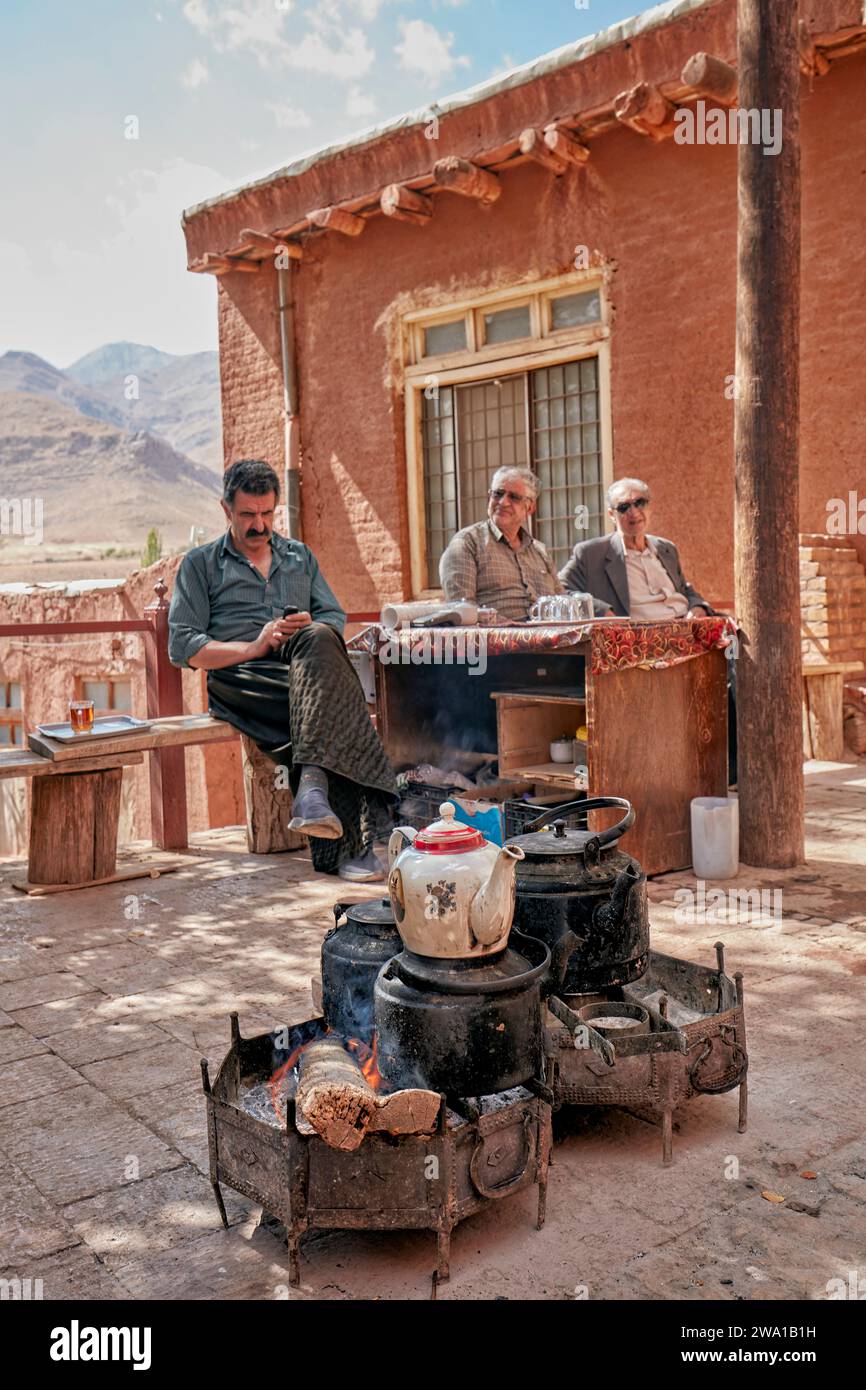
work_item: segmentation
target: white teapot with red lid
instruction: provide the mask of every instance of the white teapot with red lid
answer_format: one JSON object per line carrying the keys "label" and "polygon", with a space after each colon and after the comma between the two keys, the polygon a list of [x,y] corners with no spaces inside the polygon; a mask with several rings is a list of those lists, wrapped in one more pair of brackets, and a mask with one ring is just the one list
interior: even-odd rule
{"label": "white teapot with red lid", "polygon": [[397,927],[406,948],[420,956],[459,959],[488,956],[505,949],[515,910],[515,864],[525,856],[519,847],[500,847],[487,841],[478,830],[455,820],[455,806],[446,800],[439,807],[441,818],[419,832],[407,826],[393,830],[388,845],[389,871],[388,889]]}

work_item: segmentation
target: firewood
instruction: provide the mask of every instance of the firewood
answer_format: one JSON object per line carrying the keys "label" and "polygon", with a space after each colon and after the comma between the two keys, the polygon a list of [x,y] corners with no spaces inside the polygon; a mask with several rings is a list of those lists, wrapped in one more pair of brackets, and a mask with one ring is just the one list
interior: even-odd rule
{"label": "firewood", "polygon": [[377,1097],[377,1109],[369,1125],[370,1132],[389,1132],[393,1134],[429,1134],[435,1130],[440,1107],[440,1095],[430,1090],[412,1088]]}
{"label": "firewood", "polygon": [[350,1152],[359,1147],[377,1107],[377,1095],[366,1081],[359,1065],[346,1050],[339,1038],[327,1036],[311,1043],[301,1054],[296,1102],[306,1119],[331,1147]]}

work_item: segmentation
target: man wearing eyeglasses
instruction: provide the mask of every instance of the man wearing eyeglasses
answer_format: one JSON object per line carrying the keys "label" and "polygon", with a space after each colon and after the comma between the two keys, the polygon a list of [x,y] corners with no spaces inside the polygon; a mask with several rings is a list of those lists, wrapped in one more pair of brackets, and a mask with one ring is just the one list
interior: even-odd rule
{"label": "man wearing eyeglasses", "polygon": [[498,469],[491,479],[487,519],[458,531],[442,555],[440,562],[440,579],[446,600],[453,602],[463,598],[496,610],[499,621],[505,623],[525,621],[532,605],[539,596],[564,592],[555,566],[543,545],[530,534],[527,522],[536,509],[539,484],[531,469],[520,467]]}
{"label": "man wearing eyeglasses", "polygon": [[559,575],[567,591],[587,592],[610,605],[615,614],[636,620],[657,621],[685,617],[702,617],[716,612],[683,576],[676,547],[672,542],[649,533],[650,495],[648,485],[636,478],[624,478],[613,483],[607,492],[609,514],[616,525],[615,533],[577,543],[570,559]]}

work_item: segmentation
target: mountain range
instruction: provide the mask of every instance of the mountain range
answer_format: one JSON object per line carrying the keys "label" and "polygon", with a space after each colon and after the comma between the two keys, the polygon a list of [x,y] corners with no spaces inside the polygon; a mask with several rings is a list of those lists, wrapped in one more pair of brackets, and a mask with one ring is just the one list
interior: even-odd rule
{"label": "mountain range", "polygon": [[[51,558],[51,548],[81,545],[142,547],[151,527],[160,531],[166,550],[188,543],[191,525],[202,525],[207,536],[220,531],[218,500],[222,465],[220,433],[218,355],[214,351],[175,356],[144,345],[117,342],[99,348],[62,370],[31,352],[9,351],[0,357],[0,486],[3,497],[42,497],[44,512],[44,546],[26,548],[29,563]],[[18,551],[12,538],[1,539],[0,551]]]}

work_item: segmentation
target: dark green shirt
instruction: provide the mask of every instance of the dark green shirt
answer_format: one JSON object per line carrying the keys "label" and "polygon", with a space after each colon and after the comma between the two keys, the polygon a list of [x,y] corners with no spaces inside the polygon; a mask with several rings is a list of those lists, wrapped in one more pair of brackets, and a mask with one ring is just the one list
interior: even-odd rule
{"label": "dark green shirt", "polygon": [[272,561],[268,579],[234,547],[229,533],[186,554],[177,573],[169,611],[169,657],[174,665],[188,667],[191,659],[209,642],[251,642],[257,638],[265,624],[281,616],[287,604],[309,612],[313,620],[329,624],[342,634],[346,617],[324,577],[311,550],[305,544],[274,534],[271,541]]}

